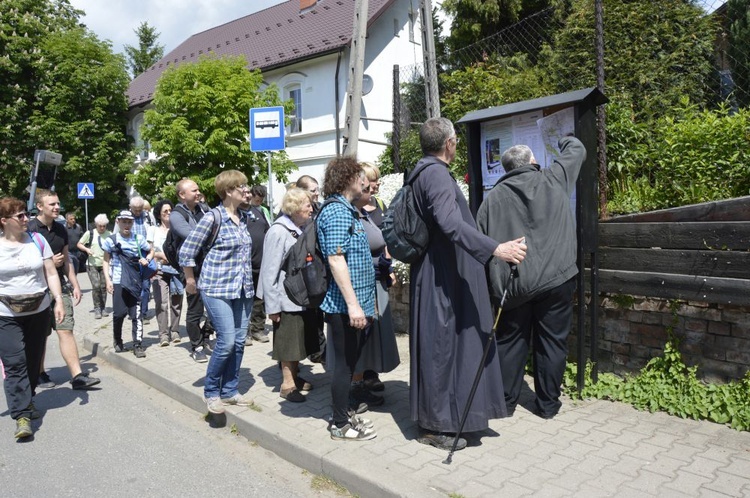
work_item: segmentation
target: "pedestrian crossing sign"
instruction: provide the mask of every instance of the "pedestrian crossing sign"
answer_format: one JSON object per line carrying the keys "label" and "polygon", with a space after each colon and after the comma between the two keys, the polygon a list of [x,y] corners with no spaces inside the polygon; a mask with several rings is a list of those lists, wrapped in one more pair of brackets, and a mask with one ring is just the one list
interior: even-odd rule
{"label": "pedestrian crossing sign", "polygon": [[77,185],[78,199],[94,199],[94,183],[78,183]]}

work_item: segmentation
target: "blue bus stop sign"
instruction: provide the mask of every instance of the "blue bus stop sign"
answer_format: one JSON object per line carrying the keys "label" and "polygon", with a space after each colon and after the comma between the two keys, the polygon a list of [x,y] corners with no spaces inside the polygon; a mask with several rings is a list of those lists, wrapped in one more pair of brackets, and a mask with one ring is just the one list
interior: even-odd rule
{"label": "blue bus stop sign", "polygon": [[285,135],[284,112],[283,106],[277,107],[255,108],[250,109],[249,121],[250,137],[250,149],[254,152],[285,150]]}

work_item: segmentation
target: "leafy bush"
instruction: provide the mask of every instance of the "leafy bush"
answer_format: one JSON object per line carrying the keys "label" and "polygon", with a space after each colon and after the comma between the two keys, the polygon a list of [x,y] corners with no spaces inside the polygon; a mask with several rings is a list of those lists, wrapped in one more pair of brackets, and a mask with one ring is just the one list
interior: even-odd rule
{"label": "leafy bush", "polygon": [[747,173],[747,165],[750,161],[750,111],[741,109],[733,115],[725,106],[714,111],[700,110],[685,99],[680,102],[680,106],[671,110],[670,115],[651,121],[639,120],[625,97],[608,106],[608,150],[609,212],[616,213],[645,211],[742,196],[750,194],[750,177]]}
{"label": "leafy bush", "polygon": [[563,390],[573,399],[590,398],[605,399],[632,404],[635,408],[652,412],[663,411],[676,416],[698,420],[708,420],[716,423],[727,424],[737,430],[750,431],[750,370],[742,380],[723,384],[706,384],[697,378],[697,367],[686,367],[678,348],[680,343],[673,335],[665,346],[663,355],[650,360],[638,375],[622,378],[610,373],[599,374],[598,383],[593,383],[591,376],[592,365],[589,361],[585,368],[585,386],[579,396],[576,385],[577,367],[576,363],[568,363],[564,377]]}

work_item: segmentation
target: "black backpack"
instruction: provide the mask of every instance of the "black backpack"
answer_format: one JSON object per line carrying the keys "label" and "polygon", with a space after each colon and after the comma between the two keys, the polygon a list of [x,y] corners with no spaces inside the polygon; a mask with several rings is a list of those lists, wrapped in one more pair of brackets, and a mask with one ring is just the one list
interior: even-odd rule
{"label": "black backpack", "polygon": [[[168,232],[162,247],[163,253],[169,264],[173,268],[179,271],[179,251],[185,239],[181,239],[170,229]],[[195,258],[196,264],[194,271],[196,274],[200,272],[204,258],[217,239],[221,223],[221,213],[218,208],[214,208],[210,211],[213,215],[213,222],[211,235],[207,241],[199,251]],[[179,210],[185,217],[187,222],[189,216],[185,210]]]}
{"label": "black backpack", "polygon": [[429,227],[419,212],[412,186],[419,174],[432,164],[426,164],[412,172],[410,176],[406,179],[402,188],[398,191],[384,214],[381,230],[389,252],[392,257],[402,262],[411,264],[419,260],[426,251],[429,240]]}
{"label": "black backpack", "polygon": [[[284,286],[287,296],[293,303],[306,308],[317,308],[324,301],[331,275],[326,266],[326,261],[319,244],[317,233],[317,217],[304,228],[302,235],[297,235],[296,231],[289,230],[297,240],[285,255],[281,265],[286,274],[284,282]],[[337,202],[344,204],[341,200],[334,198],[329,198],[323,204],[318,212],[318,216],[326,206],[332,203]],[[349,233],[353,233],[356,221],[354,217]]]}

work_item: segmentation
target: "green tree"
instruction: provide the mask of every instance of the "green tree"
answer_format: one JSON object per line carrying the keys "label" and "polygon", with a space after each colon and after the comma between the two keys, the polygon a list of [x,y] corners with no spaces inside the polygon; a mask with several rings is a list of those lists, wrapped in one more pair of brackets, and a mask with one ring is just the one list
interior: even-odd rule
{"label": "green tree", "polygon": [[451,18],[451,32],[447,39],[448,46],[455,50],[477,42],[517,22],[527,16],[542,10],[551,4],[551,0],[445,0],[441,6]]}
{"label": "green tree", "polygon": [[[182,177],[201,179],[212,178],[225,169],[236,169],[244,172],[252,182],[267,175],[265,165],[267,160],[265,153],[251,152],[249,148],[249,109],[253,108],[282,105],[277,88],[273,86],[262,89],[262,76],[259,70],[249,71],[244,56],[223,57],[202,57],[198,63],[188,63],[166,70],[159,79],[155,91],[152,109],[146,111],[142,135],[144,142],[148,142],[157,159],[142,166],[128,178],[143,196],[168,195],[173,191],[175,183]],[[272,167],[279,180],[284,181],[288,172],[295,168],[284,152],[274,154]],[[288,100],[285,104],[288,115],[293,104]]]}
{"label": "green tree", "polygon": [[132,30],[138,36],[138,48],[128,44],[124,46],[129,68],[134,78],[144,72],[163,57],[164,53],[164,46],[157,43],[160,33],[157,32],[155,27],[150,26],[147,22],[142,22],[137,29]]}
{"label": "green tree", "polygon": [[75,186],[80,180],[96,183],[97,197],[90,208],[98,209],[110,200],[99,192],[118,193],[124,179],[122,164],[128,154],[125,131],[127,103],[124,95],[127,88],[128,80],[123,56],[114,55],[110,46],[79,25],[80,12],[72,8],[67,0],[44,1],[0,0],[0,48],[3,54],[0,58],[0,115],[3,125],[0,129],[0,190],[5,194],[25,198],[35,149],[47,149],[63,154],[63,163],[58,172],[56,188],[64,205],[69,209],[77,204]]}
{"label": "green tree", "polygon": [[65,1],[0,0],[0,78],[0,123],[0,167],[2,171],[0,178],[0,189],[5,194],[19,196],[27,185],[34,152],[37,145],[28,132],[29,119],[37,102],[37,93],[44,84],[44,75],[39,69],[38,64],[42,58],[39,44],[52,33],[74,27],[81,12],[74,9]]}
{"label": "green tree", "polygon": [[129,81],[123,56],[113,53],[110,42],[102,42],[92,33],[81,27],[49,35],[40,47],[45,58],[38,63],[46,81],[37,93],[37,104],[29,121],[28,133],[41,148],[47,148],[63,154],[64,165],[59,169],[56,190],[67,209],[77,204],[77,182],[93,182],[99,195],[88,206],[93,210],[103,209],[125,194],[123,182],[132,160],[128,152],[128,140],[125,132],[127,121],[127,102],[125,94]]}
{"label": "green tree", "polygon": [[750,0],[729,0],[727,14],[729,25],[729,52],[735,86],[735,97],[739,105],[743,107],[750,106]]}
{"label": "green tree", "polygon": [[[605,70],[607,95],[611,98],[618,95],[631,96],[636,114],[639,119],[663,115],[680,106],[681,98],[686,96],[694,103],[705,105],[714,99],[715,91],[709,84],[716,81],[713,65],[713,42],[716,31],[714,21],[691,0],[604,0]],[[590,0],[574,0],[565,26],[557,33],[551,54],[550,70],[560,92],[595,85],[595,28],[594,2]]]}

